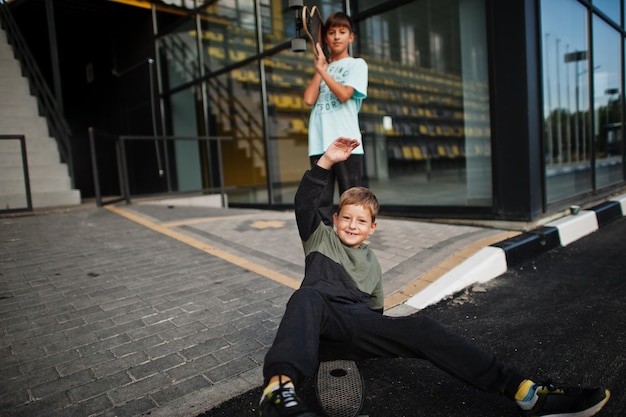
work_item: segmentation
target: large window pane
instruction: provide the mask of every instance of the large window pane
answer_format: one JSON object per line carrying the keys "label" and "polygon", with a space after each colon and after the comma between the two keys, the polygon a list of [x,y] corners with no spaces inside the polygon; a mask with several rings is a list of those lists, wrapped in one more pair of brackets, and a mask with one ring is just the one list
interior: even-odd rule
{"label": "large window pane", "polygon": [[602,12],[619,25],[620,23],[620,6],[623,0],[593,0],[592,2],[594,6],[595,6]]}
{"label": "large window pane", "polygon": [[232,139],[222,143],[222,157],[225,186],[237,188],[229,194],[229,202],[245,202],[268,203],[267,177],[260,83],[258,62],[254,62],[222,76],[211,78],[207,83],[206,92],[210,126],[212,135],[232,137]]}
{"label": "large window pane", "polygon": [[542,27],[544,118],[544,153],[546,168],[546,191],[548,204],[588,191],[592,188],[591,175],[590,132],[589,93],[589,56],[587,41],[586,9],[575,1],[569,0],[543,0],[541,4]]}
{"label": "large window pane", "polygon": [[594,74],[594,132],[595,150],[596,188],[600,189],[609,185],[622,181],[623,177],[621,142],[622,144],[621,95],[621,80],[620,37],[619,33],[601,19],[594,16],[593,27],[594,50],[593,54]]}
{"label": "large window pane", "polygon": [[268,107],[270,134],[269,141],[270,147],[276,156],[273,160],[272,170],[274,177],[274,184],[273,191],[276,203],[292,204],[295,191],[305,169],[309,168],[308,147],[308,125],[310,109],[303,101],[303,93],[314,72],[312,54],[295,54],[290,51],[286,51],[265,60],[268,89]]}
{"label": "large window pane", "polygon": [[170,32],[166,35],[159,38],[157,42],[161,61],[161,70],[164,75],[163,82],[165,90],[171,89],[192,81],[200,76],[198,61],[198,51],[196,38],[195,23],[193,17],[189,16],[179,22],[175,29]]}
{"label": "large window pane", "polygon": [[[196,191],[203,188],[202,180],[201,151],[200,142],[193,140],[176,140],[171,145],[173,149],[175,164],[175,172],[173,176],[175,179],[173,186],[174,190],[181,191]],[[181,137],[193,137],[198,136],[198,123],[196,103],[193,89],[187,89],[170,96],[171,119],[173,135]]]}
{"label": "large window pane", "polygon": [[221,68],[243,60],[256,54],[257,50],[255,18],[254,9],[254,0],[221,0],[203,10],[201,16],[201,33],[205,73],[214,72]]}
{"label": "large window pane", "polygon": [[369,89],[360,114],[369,184],[384,204],[409,205],[490,206],[492,200],[490,127],[487,65],[485,9],[484,0],[444,0],[435,2],[419,0],[368,19],[360,24],[355,55],[365,58],[369,65]]}

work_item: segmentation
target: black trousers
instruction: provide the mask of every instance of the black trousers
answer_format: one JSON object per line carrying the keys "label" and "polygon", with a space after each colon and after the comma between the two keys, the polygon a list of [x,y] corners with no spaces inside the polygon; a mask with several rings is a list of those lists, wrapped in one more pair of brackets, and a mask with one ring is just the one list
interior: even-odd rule
{"label": "black trousers", "polygon": [[[320,200],[319,211],[323,221],[326,225],[333,226],[333,221],[334,208],[333,204],[335,189],[335,182],[337,182],[340,195],[349,188],[362,185],[363,154],[352,154],[346,161],[340,162],[333,165],[325,188],[320,196]],[[310,156],[311,166],[314,166],[321,155]]]}
{"label": "black trousers", "polygon": [[312,287],[301,287],[290,298],[273,344],[266,355],[263,369],[265,385],[273,375],[288,375],[296,385],[303,376],[313,376],[318,366],[320,349],[330,349],[335,352],[345,352],[351,359],[361,359],[377,357],[425,359],[444,371],[483,391],[502,393],[512,400],[519,385],[524,379],[518,372],[499,362],[493,355],[482,350],[466,339],[449,331],[433,319],[420,314],[403,317],[390,317],[370,310],[366,303],[352,304],[342,304],[330,301]]}

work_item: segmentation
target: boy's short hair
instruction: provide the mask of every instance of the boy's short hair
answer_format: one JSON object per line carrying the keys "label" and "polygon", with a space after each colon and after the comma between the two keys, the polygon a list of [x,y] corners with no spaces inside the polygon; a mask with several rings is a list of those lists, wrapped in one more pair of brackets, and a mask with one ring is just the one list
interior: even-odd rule
{"label": "boy's short hair", "polygon": [[375,221],[379,208],[379,203],[374,193],[367,188],[363,187],[352,187],[345,191],[341,196],[339,201],[338,212],[340,212],[343,207],[347,205],[353,205],[362,206],[370,211],[373,223]]}
{"label": "boy's short hair", "polygon": [[348,28],[353,33],[353,22],[350,16],[343,12],[335,12],[328,16],[324,25],[323,29],[324,35],[331,27],[344,27]]}

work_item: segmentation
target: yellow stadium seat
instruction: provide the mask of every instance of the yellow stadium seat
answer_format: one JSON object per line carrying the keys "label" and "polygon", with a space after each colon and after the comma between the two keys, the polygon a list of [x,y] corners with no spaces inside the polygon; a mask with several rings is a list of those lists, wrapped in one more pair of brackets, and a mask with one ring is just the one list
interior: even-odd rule
{"label": "yellow stadium seat", "polygon": [[416,160],[421,160],[425,159],[419,146],[413,146],[412,148],[413,158]]}

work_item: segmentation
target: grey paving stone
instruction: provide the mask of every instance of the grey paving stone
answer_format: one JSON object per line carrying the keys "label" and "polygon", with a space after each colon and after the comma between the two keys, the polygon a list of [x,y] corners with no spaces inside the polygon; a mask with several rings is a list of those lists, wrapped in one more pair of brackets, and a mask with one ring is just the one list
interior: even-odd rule
{"label": "grey paving stone", "polygon": [[167,404],[186,395],[190,392],[198,391],[205,388],[209,387],[213,384],[202,376],[197,376],[170,386],[151,394],[150,397],[155,400],[159,404]]}
{"label": "grey paving stone", "polygon": [[202,374],[213,368],[219,366],[223,363],[219,361],[211,354],[203,356],[195,358],[197,359],[187,361],[181,365],[167,370],[166,373],[174,380],[183,380],[198,375]]}
{"label": "grey paving stone", "polygon": [[125,370],[115,374],[109,375],[75,387],[68,390],[68,394],[71,400],[75,402],[79,402],[98,396],[127,385],[133,382],[133,381]]}
{"label": "grey paving stone", "polygon": [[157,373],[150,376],[139,380],[135,380],[129,384],[123,385],[109,391],[108,395],[116,406],[146,395],[159,390],[170,385],[173,381],[164,373]]}
{"label": "grey paving stone", "polygon": [[253,339],[247,339],[241,342],[231,345],[212,354],[220,361],[226,363],[233,361],[238,360],[242,357],[257,351],[264,347],[263,345],[257,341]]}
{"label": "grey paving stone", "polygon": [[46,397],[60,391],[67,391],[78,386],[86,384],[93,381],[94,377],[89,370],[85,369],[84,370],[63,376],[55,380],[51,381],[31,387],[30,390],[31,394],[36,398],[41,398]]}
{"label": "grey paving stone", "polygon": [[[126,334],[120,334],[122,335],[117,335],[110,338],[92,343],[82,346],[78,347],[78,351],[82,356],[86,356],[94,353],[102,351],[109,350],[130,344],[131,340]],[[118,357],[122,355],[117,352],[118,351],[113,350],[114,354]]]}
{"label": "grey paving stone", "polygon": [[0,396],[0,410],[3,410],[8,413],[8,412],[12,411],[20,406],[25,404],[29,402],[31,398],[26,388],[22,388],[20,389],[12,389],[12,390],[3,392]]}
{"label": "grey paving stone", "polygon": [[68,350],[51,355],[45,355],[42,350],[40,355],[34,356],[27,354],[17,354],[22,357],[22,361],[20,368],[21,373],[26,374],[30,374],[35,372],[39,372],[43,369],[46,369],[52,366],[56,367],[62,364],[70,363],[80,358],[80,354],[75,350]]}
{"label": "grey paving stone", "polygon": [[148,415],[159,406],[148,396],[138,398],[134,399],[118,406],[110,407],[103,409],[106,411],[101,415],[104,417],[131,417]]}
{"label": "grey paving stone", "polygon": [[205,374],[213,383],[217,383],[234,375],[240,374],[256,367],[258,363],[248,357],[241,357],[209,370]]}
{"label": "grey paving stone", "polygon": [[44,414],[47,417],[56,417],[79,416],[87,416],[98,415],[101,411],[113,407],[109,399],[106,395],[102,395],[87,400],[71,404],[67,407],[57,411]]}
{"label": "grey paving stone", "polygon": [[132,367],[128,370],[135,379],[142,379],[152,375],[158,374],[184,363],[184,359],[179,354],[175,353],[140,364]]}
{"label": "grey paving stone", "polygon": [[96,377],[96,378],[100,378],[123,371],[127,371],[133,367],[147,362],[150,358],[143,352],[135,352],[112,360],[90,368]]}
{"label": "grey paving stone", "polygon": [[115,357],[122,357],[132,353],[141,352],[145,352],[152,347],[160,345],[166,341],[159,335],[157,334],[146,337],[142,339],[134,340],[129,337],[125,343],[121,343],[114,346],[111,346],[111,350]]}
{"label": "grey paving stone", "polygon": [[71,403],[65,392],[58,392],[53,395],[40,399],[35,398],[23,405],[18,406],[11,410],[10,417],[24,417],[45,416],[61,410],[69,406]]}
{"label": "grey paving stone", "polygon": [[59,373],[62,377],[75,375],[82,370],[88,370],[96,367],[100,365],[111,361],[115,359],[115,355],[110,351],[104,350],[106,351],[98,351],[94,353],[74,360],[59,364],[55,366]]}
{"label": "grey paving stone", "polygon": [[193,346],[180,351],[180,354],[184,357],[189,360],[193,359],[210,354],[213,354],[228,347],[229,345],[227,341],[221,337],[218,337],[199,343]]}

